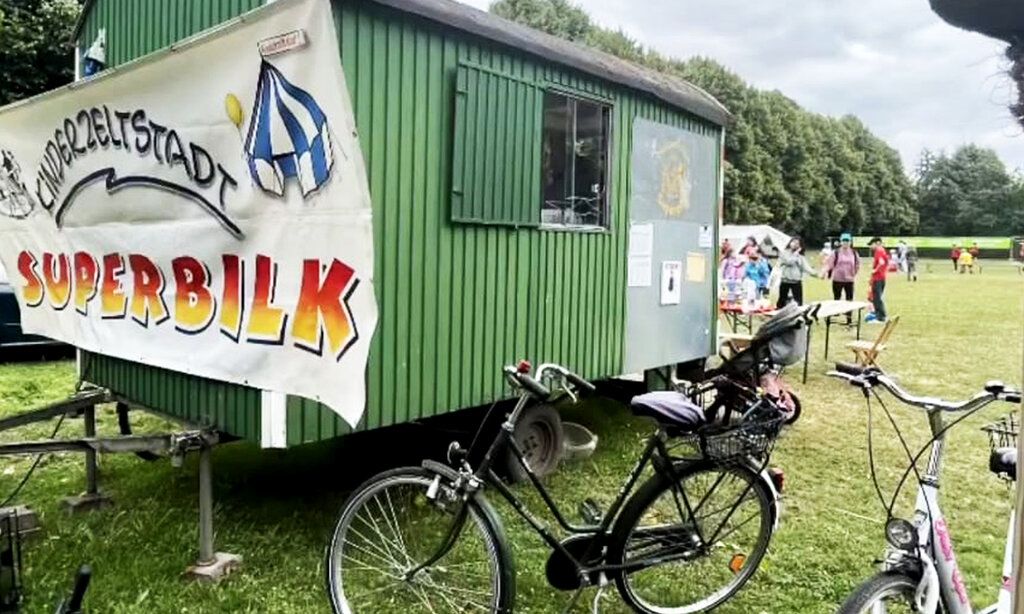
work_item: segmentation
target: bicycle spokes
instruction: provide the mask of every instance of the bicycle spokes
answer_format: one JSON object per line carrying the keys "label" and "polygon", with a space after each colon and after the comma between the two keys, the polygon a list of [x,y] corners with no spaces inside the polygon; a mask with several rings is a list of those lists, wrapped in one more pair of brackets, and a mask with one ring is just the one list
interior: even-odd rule
{"label": "bicycle spokes", "polygon": [[[338,580],[348,613],[376,611],[475,612],[491,612],[496,588],[496,580],[493,538],[472,512],[464,512],[465,506],[445,505],[443,498],[430,499],[425,495],[430,485],[427,479],[406,478],[401,482],[393,480],[365,493],[356,510],[339,529],[341,566]],[[453,530],[461,515],[464,520],[461,530]]]}
{"label": "bicycle spokes", "polygon": [[752,574],[765,550],[770,533],[768,504],[762,490],[753,488],[753,473],[718,467],[689,474],[650,503],[628,539],[624,556],[624,578],[633,596],[649,610],[681,613],[702,611],[736,590]]}

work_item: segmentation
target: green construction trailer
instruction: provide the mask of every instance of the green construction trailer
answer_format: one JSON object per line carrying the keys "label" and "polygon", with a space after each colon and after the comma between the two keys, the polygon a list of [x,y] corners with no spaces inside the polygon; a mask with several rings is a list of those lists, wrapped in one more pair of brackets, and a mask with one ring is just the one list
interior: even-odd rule
{"label": "green construction trailer", "polygon": [[[713,97],[695,86],[447,0],[340,0],[332,3],[341,55],[368,170],[374,220],[375,282],[379,316],[366,374],[369,404],[356,430],[369,430],[477,406],[508,396],[499,368],[520,358],[564,364],[593,379],[663,369],[715,353],[716,250],[721,201],[722,145],[729,114]],[[78,362],[82,378],[139,407],[271,447],[287,447],[343,436],[353,430],[329,409],[299,396],[280,399],[254,388],[211,380],[85,351]],[[200,32],[261,9],[262,0],[93,0],[86,2],[76,32],[77,62],[103,32],[108,68],[120,67]],[[688,267],[677,302],[658,297],[666,263],[679,261]],[[268,432],[272,419],[286,426],[283,438]]]}

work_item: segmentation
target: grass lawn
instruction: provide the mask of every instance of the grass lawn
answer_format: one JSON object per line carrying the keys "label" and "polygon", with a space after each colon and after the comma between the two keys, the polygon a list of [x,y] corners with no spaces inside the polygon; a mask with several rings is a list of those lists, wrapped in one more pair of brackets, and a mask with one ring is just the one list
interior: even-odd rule
{"label": "grass lawn", "polygon": [[[81,491],[85,476],[80,455],[48,456],[17,499],[39,511],[45,530],[25,547],[27,612],[48,612],[69,587],[74,568],[90,562],[96,571],[87,602],[90,611],[107,613],[238,612],[328,612],[323,587],[322,551],[347,489],[390,462],[415,463],[420,454],[442,451],[447,436],[424,430],[385,432],[356,440],[312,446],[284,452],[262,451],[248,444],[227,445],[215,451],[215,474],[217,549],[244,555],[244,568],[218,587],[200,586],[179,579],[196,554],[196,459],[175,470],[168,462],[147,463],[132,456],[102,457],[101,482],[117,501],[115,509],[72,520],[59,511],[59,497]],[[854,585],[873,572],[873,560],[883,551],[882,512],[868,477],[865,404],[856,391],[824,376],[823,334],[817,334],[813,351],[809,383],[797,383],[805,414],[780,442],[772,463],[787,471],[783,523],[761,568],[739,597],[719,610],[724,613],[832,612]],[[890,312],[903,318],[880,362],[911,391],[953,398],[966,397],[991,378],[1020,384],[1023,277],[1010,264],[987,262],[984,275],[954,275],[946,261],[924,262],[919,283],[894,278],[886,295]],[[993,602],[1000,579],[1005,526],[1011,498],[1007,487],[987,472],[987,438],[977,427],[1011,410],[1010,406],[994,406],[962,423],[950,436],[944,475],[943,502],[966,580],[977,607]],[[571,513],[583,497],[611,501],[650,427],[613,402],[599,400],[567,411],[602,437],[597,455],[587,461],[566,467],[549,481],[552,491]],[[0,363],[0,416],[67,395],[74,387],[73,361]],[[518,565],[518,612],[560,612],[569,597],[548,588],[543,573],[547,551],[524,523],[504,515]],[[895,438],[876,413],[876,448],[884,489],[889,490],[906,464]],[[927,426],[923,415],[892,403],[890,407],[912,441],[925,442]],[[31,463],[31,458],[0,460],[0,498],[12,490]],[[2,440],[49,437],[52,423],[1,434]],[[841,345],[851,334],[835,327],[830,358],[848,359]],[[602,612],[626,611],[612,589],[604,596]],[[826,298],[828,282],[813,280],[806,289],[810,299]],[[100,432],[117,432],[112,412],[104,412]],[[168,427],[148,416],[140,422],[149,431]],[[81,422],[69,421],[61,434],[77,433]],[[866,281],[857,284],[858,299],[866,293]],[[864,336],[876,335],[879,328],[868,325]],[[539,499],[522,489],[529,502]],[[913,503],[909,492],[902,509]]]}

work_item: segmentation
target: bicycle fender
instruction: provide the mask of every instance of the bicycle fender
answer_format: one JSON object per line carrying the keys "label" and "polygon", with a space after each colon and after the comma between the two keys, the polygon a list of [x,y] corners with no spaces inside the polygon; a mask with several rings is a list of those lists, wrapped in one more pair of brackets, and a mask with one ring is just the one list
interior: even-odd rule
{"label": "bicycle fender", "polygon": [[772,528],[772,534],[777,531],[781,522],[782,506],[782,497],[776,488],[768,472],[768,467],[762,467],[760,463],[756,463],[751,459],[745,459],[743,462],[748,468],[759,476],[760,481],[764,484],[771,496]]}
{"label": "bicycle fender", "polygon": [[[505,579],[513,596],[515,595],[515,566],[512,551],[509,545],[507,534],[499,514],[481,490],[470,495],[486,521],[494,531],[497,545],[500,551],[498,554],[499,558],[512,572],[509,577]],[[446,464],[431,460],[424,460],[421,464],[422,469],[433,472],[453,482],[459,478],[459,473]],[[496,614],[512,614],[513,610],[511,607],[507,612],[503,611]]]}

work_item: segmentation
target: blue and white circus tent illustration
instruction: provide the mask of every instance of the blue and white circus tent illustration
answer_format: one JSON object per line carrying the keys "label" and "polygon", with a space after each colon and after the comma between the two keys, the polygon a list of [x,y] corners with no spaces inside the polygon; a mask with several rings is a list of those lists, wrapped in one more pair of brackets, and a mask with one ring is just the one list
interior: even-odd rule
{"label": "blue and white circus tent illustration", "polygon": [[245,146],[250,173],[257,185],[265,191],[280,196],[284,195],[286,180],[296,177],[304,197],[308,196],[326,183],[329,178],[333,163],[332,143],[327,119],[320,107],[309,93],[289,82],[276,67],[264,60],[261,67],[256,96]]}

